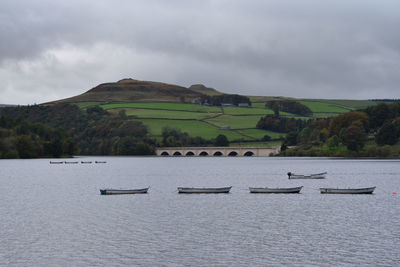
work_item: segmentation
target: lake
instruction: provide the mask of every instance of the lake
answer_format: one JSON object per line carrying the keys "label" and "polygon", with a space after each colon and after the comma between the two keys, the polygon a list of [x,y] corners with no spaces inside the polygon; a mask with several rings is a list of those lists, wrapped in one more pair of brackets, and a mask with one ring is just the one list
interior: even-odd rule
{"label": "lake", "polygon": [[[400,261],[400,160],[359,160],[312,158],[202,157],[161,158],[155,157],[85,157],[78,160],[105,160],[107,164],[49,164],[49,159],[23,160],[0,160],[0,192],[0,266],[285,266],[398,266]],[[366,187],[377,186],[373,195],[323,195],[319,193],[319,187]],[[212,187],[233,186],[230,194],[182,195],[176,192],[177,186]],[[303,185],[302,194],[250,194],[247,187],[291,187]],[[99,192],[99,188],[138,188],[150,186],[149,193],[144,195],[124,195],[102,196]],[[289,170],[295,173],[315,173],[328,171],[327,178],[322,180],[288,180],[286,174]]]}

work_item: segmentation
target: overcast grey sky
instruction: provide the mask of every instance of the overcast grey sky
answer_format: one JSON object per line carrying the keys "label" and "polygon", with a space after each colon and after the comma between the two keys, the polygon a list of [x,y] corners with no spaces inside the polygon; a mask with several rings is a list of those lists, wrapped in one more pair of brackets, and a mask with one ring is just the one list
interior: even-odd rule
{"label": "overcast grey sky", "polygon": [[400,1],[395,0],[211,0],[82,0],[0,0],[0,103],[28,104],[44,102],[77,95],[101,83],[115,81],[125,78],[166,82],[186,86],[201,83],[224,92],[251,95],[286,96],[316,98],[344,98],[357,99],[380,98],[399,98],[400,72]]}

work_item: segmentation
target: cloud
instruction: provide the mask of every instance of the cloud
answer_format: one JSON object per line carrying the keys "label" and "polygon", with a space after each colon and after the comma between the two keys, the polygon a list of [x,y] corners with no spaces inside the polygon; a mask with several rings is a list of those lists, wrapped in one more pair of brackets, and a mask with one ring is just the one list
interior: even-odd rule
{"label": "cloud", "polygon": [[196,83],[202,83],[226,92],[254,95],[280,95],[298,97],[331,98],[397,98],[400,73],[400,36],[396,33],[400,18],[398,1],[347,0],[329,1],[305,0],[235,1],[219,0],[197,1],[164,1],[158,0],[136,1],[121,0],[115,1],[106,0],[92,1],[86,0],[54,1],[3,0],[0,4],[0,78],[3,84],[0,88],[0,102],[22,104],[48,101],[79,94],[103,82],[115,81],[126,77],[167,82],[187,86]]}

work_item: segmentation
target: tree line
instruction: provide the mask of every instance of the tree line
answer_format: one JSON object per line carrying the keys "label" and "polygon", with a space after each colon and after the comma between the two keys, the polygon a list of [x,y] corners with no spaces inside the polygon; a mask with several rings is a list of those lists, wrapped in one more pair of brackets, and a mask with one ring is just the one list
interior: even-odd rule
{"label": "tree line", "polygon": [[201,105],[202,104],[207,104],[215,106],[220,106],[223,104],[231,104],[237,106],[242,103],[245,103],[251,106],[251,102],[249,98],[245,96],[234,94],[223,94],[219,95],[215,95],[213,96],[205,95],[200,98]]}
{"label": "tree line", "polygon": [[366,156],[371,157],[382,156],[400,156],[399,151],[390,147],[399,142],[400,136],[400,103],[386,104],[385,102],[362,110],[344,113],[331,118],[312,120],[304,127],[288,133],[282,146],[283,150],[288,146],[297,146],[297,148],[282,153],[288,155],[306,155],[313,156],[317,155],[324,156]]}
{"label": "tree line", "polygon": [[67,104],[57,104],[55,105],[35,105],[29,106],[7,107],[0,109],[0,131],[1,135],[0,150],[1,157],[6,158],[64,157],[78,154],[83,155],[145,155],[154,154],[155,140],[149,138],[147,127],[139,121],[127,120],[124,114],[113,115],[98,107],[92,107],[82,111],[78,106]]}
{"label": "tree line", "polygon": [[274,111],[275,116],[279,116],[279,112],[281,111],[299,115],[304,116],[312,116],[313,114],[312,110],[311,109],[297,101],[289,100],[271,100],[266,102],[265,106],[270,109]]}
{"label": "tree line", "polygon": [[111,114],[98,106],[90,107],[84,110],[75,105],[62,103],[54,105],[39,105],[8,107],[0,108],[0,158],[22,158],[55,157],[67,157],[75,155],[155,155],[155,147],[162,146],[228,146],[229,142],[225,135],[219,135],[215,139],[207,140],[201,137],[193,137],[179,129],[168,127],[163,128],[161,141],[151,137],[147,128],[142,122],[128,118],[123,110],[116,114]]}

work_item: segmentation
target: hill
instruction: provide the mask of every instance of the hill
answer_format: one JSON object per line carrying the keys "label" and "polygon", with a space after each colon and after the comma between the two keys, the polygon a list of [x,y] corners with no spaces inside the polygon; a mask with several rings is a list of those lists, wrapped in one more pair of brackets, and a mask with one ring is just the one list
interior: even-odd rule
{"label": "hill", "polygon": [[57,103],[66,102],[70,103],[79,102],[119,102],[142,101],[172,101],[181,102],[190,101],[195,98],[198,98],[206,94],[204,93],[198,92],[202,90],[192,90],[192,89],[176,85],[158,82],[146,81],[142,81],[131,79],[124,79],[117,82],[101,84],[80,95],[73,97],[52,102],[50,103]]}
{"label": "hill", "polygon": [[313,113],[312,117],[305,117],[281,111],[281,116],[292,118],[307,120],[311,118],[325,118],[377,104],[377,102],[365,100],[303,99],[299,99],[283,97],[249,96],[252,102],[252,107],[234,107],[204,106],[197,104],[192,104],[192,100],[206,95],[213,96],[223,94],[215,89],[201,84],[192,85],[188,88],[182,86],[158,82],[124,79],[117,82],[101,84],[78,96],[52,102],[53,103],[71,103],[76,104],[83,110],[93,106],[97,106],[114,114],[124,111],[128,120],[135,120],[143,123],[147,126],[151,136],[160,139],[163,127],[167,126],[178,128],[192,136],[200,136],[209,140],[220,134],[226,135],[232,141],[260,142],[267,135],[274,139],[282,139],[287,134],[258,129],[256,125],[260,118],[274,112],[265,106],[265,101],[288,99],[295,100],[308,107]]}

